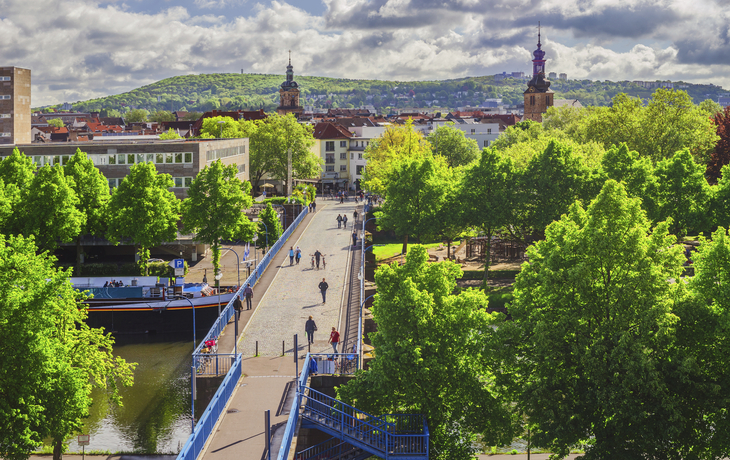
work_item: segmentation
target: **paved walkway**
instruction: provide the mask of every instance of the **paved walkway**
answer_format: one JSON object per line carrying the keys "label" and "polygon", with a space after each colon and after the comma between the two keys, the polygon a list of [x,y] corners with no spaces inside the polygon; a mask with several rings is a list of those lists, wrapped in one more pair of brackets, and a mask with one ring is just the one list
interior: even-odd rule
{"label": "paved walkway", "polygon": [[[242,368],[244,374],[215,433],[203,452],[204,460],[260,460],[264,452],[264,410],[271,410],[272,436],[272,458],[276,458],[293,397],[295,369],[293,350],[293,335],[298,334],[300,346],[300,357],[307,350],[304,324],[309,315],[313,316],[318,328],[311,351],[316,352],[332,350],[327,343],[332,326],[340,328],[340,307],[349,274],[348,267],[352,230],[352,215],[356,205],[352,200],[341,205],[336,201],[319,199],[317,212],[305,220],[285,248],[277,255],[265,275],[272,278],[270,283],[261,283],[255,291],[255,309],[242,317],[238,348],[244,358]],[[289,266],[288,246],[300,246],[304,255],[300,264]],[[309,255],[318,250],[325,255],[326,268],[312,269]],[[329,286],[326,305],[322,303],[322,299],[317,286],[324,276]],[[337,214],[348,214],[348,228],[337,229]],[[253,357],[257,340],[259,347],[259,357]],[[281,357],[283,340],[286,354]],[[221,350],[228,351],[232,344]]]}

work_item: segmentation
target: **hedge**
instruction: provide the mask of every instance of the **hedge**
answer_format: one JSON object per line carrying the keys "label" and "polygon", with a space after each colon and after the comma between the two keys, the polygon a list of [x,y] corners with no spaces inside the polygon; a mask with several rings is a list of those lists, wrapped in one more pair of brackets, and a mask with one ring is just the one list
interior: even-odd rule
{"label": "hedge", "polygon": [[[73,276],[99,277],[116,276],[141,276],[139,266],[135,263],[116,264],[112,263],[90,263],[81,265],[81,273],[75,273],[75,265],[65,264],[61,265],[62,269],[73,268]],[[150,262],[148,265],[149,276],[154,276],[167,277],[173,275],[173,270],[168,264],[168,262]],[[189,267],[187,261],[185,261],[185,274],[189,273]]]}

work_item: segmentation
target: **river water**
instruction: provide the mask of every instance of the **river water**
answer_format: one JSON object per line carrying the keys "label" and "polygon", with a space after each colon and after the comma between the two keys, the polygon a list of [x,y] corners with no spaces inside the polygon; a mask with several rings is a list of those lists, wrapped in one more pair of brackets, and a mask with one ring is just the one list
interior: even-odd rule
{"label": "river water", "polygon": [[[190,377],[191,355],[193,348],[192,334],[179,335],[161,334],[151,335],[117,336],[114,353],[129,362],[138,363],[134,373],[134,386],[121,388],[122,408],[110,403],[103,391],[94,390],[91,416],[85,421],[84,434],[91,435],[86,451],[95,450],[124,452],[178,454],[191,432],[191,398]],[[70,451],[82,451],[74,438],[68,447]]]}

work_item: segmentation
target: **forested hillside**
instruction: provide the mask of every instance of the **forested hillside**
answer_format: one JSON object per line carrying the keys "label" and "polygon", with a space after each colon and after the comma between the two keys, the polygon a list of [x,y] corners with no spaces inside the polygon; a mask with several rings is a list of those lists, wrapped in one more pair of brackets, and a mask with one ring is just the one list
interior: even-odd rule
{"label": "forested hillside", "polygon": [[[386,113],[392,109],[434,107],[449,109],[466,106],[482,106],[485,100],[501,98],[506,105],[521,103],[526,85],[524,81],[508,78],[496,83],[493,76],[471,77],[441,81],[412,81],[358,80],[317,77],[295,76],[302,92],[302,105],[320,108],[351,108],[369,104]],[[122,94],[73,103],[74,110],[85,111],[118,110],[123,112],[132,108],[142,108],[153,112],[159,110],[177,110],[202,112],[214,109],[264,109],[271,112],[278,104],[278,88],[285,77],[281,75],[243,74],[203,74],[171,77]],[[612,97],[621,92],[648,99],[654,91],[629,82],[620,82],[581,80],[554,80],[551,87],[556,91],[556,98],[579,99],[583,105],[608,105]],[[725,91],[720,87],[711,85],[697,85],[675,82],[675,87],[687,91],[696,104],[708,98],[716,100],[717,95]]]}

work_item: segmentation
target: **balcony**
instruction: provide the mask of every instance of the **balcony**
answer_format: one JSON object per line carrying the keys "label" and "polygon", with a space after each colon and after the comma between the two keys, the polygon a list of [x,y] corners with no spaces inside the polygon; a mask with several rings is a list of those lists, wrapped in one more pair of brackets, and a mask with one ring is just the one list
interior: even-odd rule
{"label": "balcony", "polygon": [[335,160],[333,159],[326,159],[325,162],[325,164],[335,164]]}

